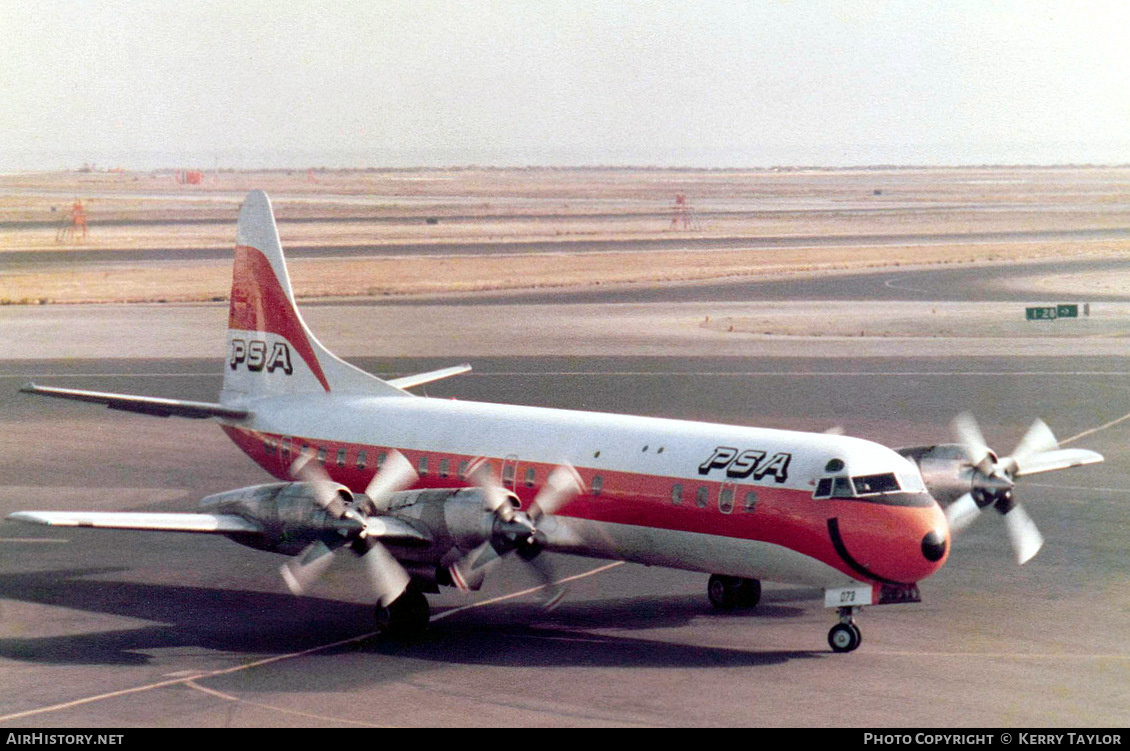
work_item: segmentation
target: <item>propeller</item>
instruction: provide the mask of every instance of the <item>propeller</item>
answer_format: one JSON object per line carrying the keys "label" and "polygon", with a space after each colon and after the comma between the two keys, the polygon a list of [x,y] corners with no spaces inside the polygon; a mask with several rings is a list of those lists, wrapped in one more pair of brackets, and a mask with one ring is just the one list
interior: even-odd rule
{"label": "propeller", "polygon": [[[317,505],[335,518],[356,522],[356,545],[374,592],[380,605],[385,607],[400,596],[408,586],[410,575],[377,539],[382,527],[378,516],[388,511],[390,498],[395,492],[408,488],[417,481],[418,475],[407,459],[397,451],[391,452],[362,494],[352,494],[330,479],[324,467],[313,459],[313,453],[306,451],[290,467],[290,475],[311,485]],[[334,541],[332,548],[323,541],[315,541],[298,556],[284,564],[279,570],[291,592],[299,596],[328,569],[336,549],[351,541],[347,535]]]}
{"label": "propeller", "polygon": [[1042,420],[1035,420],[1018,444],[1011,455],[1001,458],[988,446],[976,421],[968,412],[954,418],[952,429],[972,468],[971,490],[946,507],[945,512],[951,530],[958,531],[967,527],[979,517],[982,509],[991,506],[1001,514],[1018,563],[1022,565],[1033,557],[1043,545],[1044,539],[1035,524],[1013,495],[1015,479],[1022,476],[1103,461],[1101,454],[1083,449],[1061,449],[1053,433]]}
{"label": "propeller", "polygon": [[515,552],[528,564],[542,582],[542,586],[548,595],[543,605],[547,610],[555,607],[565,595],[565,588],[555,584],[556,578],[549,560],[539,556],[546,543],[545,536],[538,528],[538,523],[551,516],[582,491],[583,484],[577,471],[570,465],[558,465],[549,475],[527,510],[519,511],[513,501],[513,495],[502,487],[492,473],[488,462],[481,460],[471,467],[468,475],[482,490],[484,511],[495,516],[491,537],[449,566],[452,581],[462,590],[477,589],[488,572],[508,553]]}

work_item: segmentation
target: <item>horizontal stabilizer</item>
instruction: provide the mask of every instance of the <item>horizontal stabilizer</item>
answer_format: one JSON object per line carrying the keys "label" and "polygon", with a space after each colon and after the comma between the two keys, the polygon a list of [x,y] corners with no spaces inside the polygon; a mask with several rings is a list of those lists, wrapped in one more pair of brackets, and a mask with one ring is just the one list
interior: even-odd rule
{"label": "horizontal stabilizer", "polygon": [[11,514],[7,518],[11,520],[53,526],[127,530],[225,534],[243,533],[256,535],[262,531],[259,526],[241,517],[228,514],[115,512],[43,511],[24,511]]}
{"label": "horizontal stabilizer", "polygon": [[400,389],[406,389],[469,372],[472,368],[469,363],[460,365],[390,380],[386,382]]}
{"label": "horizontal stabilizer", "polygon": [[238,420],[247,418],[250,414],[248,410],[215,403],[189,401],[61,388],[40,386],[29,382],[21,388],[21,392],[65,399],[103,404],[111,409],[133,412],[162,417],[175,416],[200,419],[214,417]]}

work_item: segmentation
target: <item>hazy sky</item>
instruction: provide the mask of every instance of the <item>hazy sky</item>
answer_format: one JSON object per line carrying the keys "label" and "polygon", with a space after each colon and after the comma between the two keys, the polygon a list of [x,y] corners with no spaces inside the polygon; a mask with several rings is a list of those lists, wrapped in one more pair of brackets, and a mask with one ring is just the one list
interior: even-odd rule
{"label": "hazy sky", "polygon": [[289,2],[283,1],[0,0],[0,169],[76,167],[84,162],[139,168],[162,166],[600,165],[721,166],[1130,162],[1130,2],[945,0],[935,2],[590,0]]}

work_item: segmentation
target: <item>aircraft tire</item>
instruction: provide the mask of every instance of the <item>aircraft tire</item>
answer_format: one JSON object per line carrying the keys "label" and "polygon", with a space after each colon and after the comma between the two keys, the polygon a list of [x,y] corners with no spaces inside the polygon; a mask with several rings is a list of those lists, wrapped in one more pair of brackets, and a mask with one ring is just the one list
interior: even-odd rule
{"label": "aircraft tire", "polygon": [[845,653],[853,651],[861,644],[861,633],[857,626],[851,624],[839,623],[832,627],[828,634],[828,642],[833,651],[839,653]]}
{"label": "aircraft tire", "polygon": [[707,589],[708,598],[716,610],[726,611],[734,609],[739,603],[739,585],[741,580],[735,577],[714,574],[709,577]]}
{"label": "aircraft tire", "polygon": [[414,586],[409,586],[402,595],[386,607],[377,606],[376,611],[377,628],[381,635],[400,640],[420,638],[426,630],[430,617],[430,609],[426,596]]}
{"label": "aircraft tire", "polygon": [[756,579],[739,579],[737,589],[738,606],[744,608],[754,608],[759,604],[762,592],[761,582]]}

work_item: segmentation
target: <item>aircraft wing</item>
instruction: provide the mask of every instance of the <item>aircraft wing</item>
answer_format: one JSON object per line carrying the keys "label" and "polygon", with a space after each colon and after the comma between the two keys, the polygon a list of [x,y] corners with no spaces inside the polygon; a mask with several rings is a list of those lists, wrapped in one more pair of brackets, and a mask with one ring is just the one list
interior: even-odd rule
{"label": "aircraft wing", "polygon": [[236,515],[222,514],[134,512],[24,511],[11,514],[6,518],[11,520],[53,526],[146,531],[164,531],[198,533],[225,534],[241,533],[256,534],[262,533],[260,526]]}
{"label": "aircraft wing", "polygon": [[[22,511],[9,514],[8,520],[51,526],[103,529],[220,534],[263,534],[263,528],[254,522],[234,514],[130,512],[40,511]],[[432,537],[394,516],[370,517],[365,532],[368,537],[408,545],[426,545],[431,543]]]}
{"label": "aircraft wing", "polygon": [[1058,449],[1041,453],[1031,458],[1027,459],[1021,469],[1017,472],[1017,476],[1023,476],[1064,469],[1102,462],[1105,458],[1100,454],[1091,450],[1071,448],[1067,449]]}
{"label": "aircraft wing", "polygon": [[162,417],[175,416],[200,419],[218,417],[238,420],[247,418],[250,414],[248,410],[214,403],[180,400],[41,386],[28,382],[20,390],[21,392],[58,398],[104,404],[107,408]]}
{"label": "aircraft wing", "polygon": [[423,373],[389,380],[388,383],[400,389],[406,389],[468,372],[473,368],[470,364],[459,365]]}

